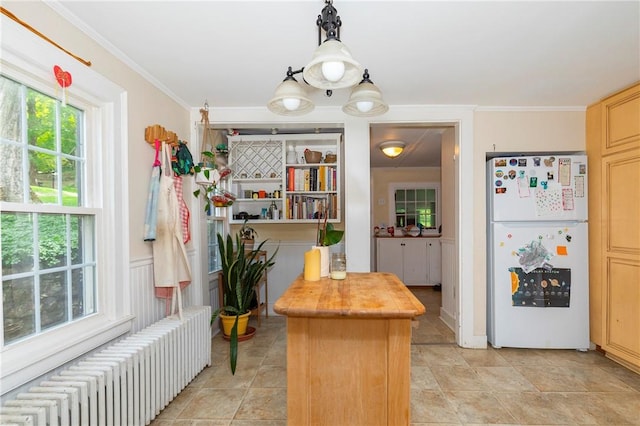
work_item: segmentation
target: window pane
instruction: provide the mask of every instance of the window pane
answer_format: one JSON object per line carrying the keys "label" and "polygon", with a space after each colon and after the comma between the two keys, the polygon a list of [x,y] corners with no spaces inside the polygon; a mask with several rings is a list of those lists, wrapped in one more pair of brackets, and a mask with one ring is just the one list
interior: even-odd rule
{"label": "window pane", "polygon": [[412,189],[406,191],[406,200],[409,201],[415,201],[416,197],[415,193],[416,191]]}
{"label": "window pane", "polygon": [[427,192],[427,201],[431,201],[435,203],[436,199],[436,193],[435,189],[428,189]]}
{"label": "window pane", "polygon": [[219,247],[217,237],[217,233],[223,234],[223,226],[224,224],[222,220],[210,220],[207,222],[208,234],[208,272],[210,273],[221,269],[221,264],[219,254]]}
{"label": "window pane", "polygon": [[423,204],[426,199],[426,194],[427,190],[425,189],[417,189],[416,192],[416,199],[417,201],[422,203]]}
{"label": "window pane", "polygon": [[3,310],[4,328],[3,326],[5,344],[35,333],[35,325],[34,286],[33,277],[3,281]]}
{"label": "window pane", "polygon": [[39,217],[39,251],[40,269],[47,269],[55,267],[64,266],[67,264],[67,237],[66,216],[57,214],[41,214]]}
{"label": "window pane", "polygon": [[40,275],[40,303],[41,327],[43,330],[67,321],[67,285],[66,272],[63,271],[52,273]]}
{"label": "window pane", "polygon": [[0,109],[0,117],[2,121],[0,123],[0,138],[16,142],[20,141],[20,137],[22,129],[21,120],[21,85],[2,76],[0,79]]}
{"label": "window pane", "polygon": [[5,276],[25,272],[32,271],[34,266],[33,218],[31,214],[25,213],[20,213],[2,212],[0,216],[0,233],[2,256],[2,275]]}
{"label": "window pane", "polygon": [[36,198],[34,200],[32,195],[32,202],[47,204],[59,204],[58,199],[56,164],[56,156],[50,154],[33,151],[29,151],[29,176],[31,188]]}
{"label": "window pane", "polygon": [[27,92],[27,113],[28,135],[28,144],[53,151],[56,151],[56,141],[55,118],[57,113],[56,108],[56,100],[50,97],[30,89]]}
{"label": "window pane", "polygon": [[404,190],[396,190],[395,195],[396,202],[403,201],[406,199]]}
{"label": "window pane", "polygon": [[95,313],[95,290],[94,267],[87,267],[85,268],[77,268],[72,271],[72,311],[73,319],[76,319]]}
{"label": "window pane", "polygon": [[22,127],[21,117],[22,115],[21,86],[17,83],[0,75],[0,189],[0,201],[17,202],[23,202],[24,192],[24,183],[22,171],[23,151],[21,146],[14,143],[20,142]]}
{"label": "window pane", "polygon": [[71,106],[67,105],[66,107],[61,107],[61,152],[71,156],[82,157],[83,155],[80,143],[83,139],[81,134],[82,126],[82,111],[79,110]]}
{"label": "window pane", "polygon": [[81,200],[79,200],[80,175],[79,171],[81,166],[78,161],[66,159],[62,159],[62,205],[67,206],[77,206],[81,205]]}
{"label": "window pane", "polygon": [[396,202],[396,212],[397,214],[402,213],[404,214],[406,211],[406,206],[404,202]]}
{"label": "window pane", "polygon": [[83,263],[90,263],[95,262],[95,246],[91,237],[93,235],[94,221],[92,216],[84,216],[70,215],[70,226],[71,264],[75,265]]}

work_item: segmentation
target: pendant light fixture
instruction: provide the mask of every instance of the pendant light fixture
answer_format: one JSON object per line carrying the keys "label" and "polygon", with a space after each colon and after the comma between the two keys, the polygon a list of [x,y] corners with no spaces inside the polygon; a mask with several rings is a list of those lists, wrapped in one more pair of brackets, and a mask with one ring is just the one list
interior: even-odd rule
{"label": "pendant light fixture", "polygon": [[[325,6],[315,22],[318,28],[318,47],[314,53],[311,61],[304,67],[295,71],[289,66],[285,79],[277,88],[274,96],[267,105],[269,110],[279,115],[301,115],[312,111],[314,106],[311,100],[307,97],[305,88],[292,76],[302,72],[303,79],[306,84],[319,89],[325,90],[327,96],[331,96],[333,90],[356,86],[353,90],[349,102],[342,108],[345,113],[358,116],[372,116],[382,114],[388,110],[388,106],[384,103],[380,90],[373,84],[369,78],[368,70],[363,70],[362,66],[352,57],[350,51],[340,40],[340,28],[342,23],[337,11],[333,6],[333,0],[325,0]],[[322,30],[326,35],[326,39],[322,42]]]}
{"label": "pendant light fixture", "polygon": [[356,116],[374,116],[382,114],[388,111],[388,105],[384,102],[380,91],[369,78],[368,69],[365,69],[362,81],[354,88],[348,101],[342,108],[345,113]]}
{"label": "pendant light fixture", "polygon": [[294,72],[291,67],[288,67],[287,76],[283,81],[276,89],[274,97],[268,102],[268,108],[273,112],[282,115],[301,115],[310,112],[314,109],[314,104],[306,95],[304,87],[300,85],[293,75],[302,71],[301,70]]}
{"label": "pendant light fixture", "polygon": [[394,158],[398,156],[404,151],[405,143],[401,141],[387,141],[380,144],[379,147],[386,156],[390,158]]}

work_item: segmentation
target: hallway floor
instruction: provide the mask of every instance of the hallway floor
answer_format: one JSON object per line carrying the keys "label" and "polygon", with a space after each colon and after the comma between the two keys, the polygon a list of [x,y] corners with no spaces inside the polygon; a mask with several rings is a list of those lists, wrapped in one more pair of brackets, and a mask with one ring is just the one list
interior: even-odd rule
{"label": "hallway floor", "polygon": [[[439,319],[440,293],[429,288],[418,288],[413,291],[427,309],[427,314],[419,318],[419,326],[413,332],[411,386],[411,425],[484,425],[488,424],[585,425],[640,425],[640,376],[622,367],[593,350],[587,353],[570,350],[497,349],[477,350],[460,348],[454,342],[454,335]],[[228,364],[228,344],[218,333],[212,341],[212,366],[203,370],[153,422],[152,426],[286,426],[286,326],[284,317],[270,317],[263,320],[254,338],[241,344],[236,375],[232,377]]]}

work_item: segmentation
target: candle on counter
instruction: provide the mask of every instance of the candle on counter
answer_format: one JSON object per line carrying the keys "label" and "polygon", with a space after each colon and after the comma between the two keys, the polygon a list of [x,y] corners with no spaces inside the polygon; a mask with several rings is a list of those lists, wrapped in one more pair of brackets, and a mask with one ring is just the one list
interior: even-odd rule
{"label": "candle on counter", "polygon": [[320,279],[320,250],[316,249],[313,249],[304,253],[304,279],[308,281],[316,281]]}

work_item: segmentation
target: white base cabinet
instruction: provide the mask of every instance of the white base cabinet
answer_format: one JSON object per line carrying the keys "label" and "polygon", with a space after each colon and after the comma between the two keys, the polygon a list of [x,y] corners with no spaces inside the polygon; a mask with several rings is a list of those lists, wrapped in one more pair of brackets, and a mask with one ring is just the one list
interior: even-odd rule
{"label": "white base cabinet", "polygon": [[406,285],[431,285],[440,284],[441,278],[441,262],[440,243],[437,238],[418,238],[378,238],[376,242],[376,271],[381,272],[387,272],[394,273]]}

